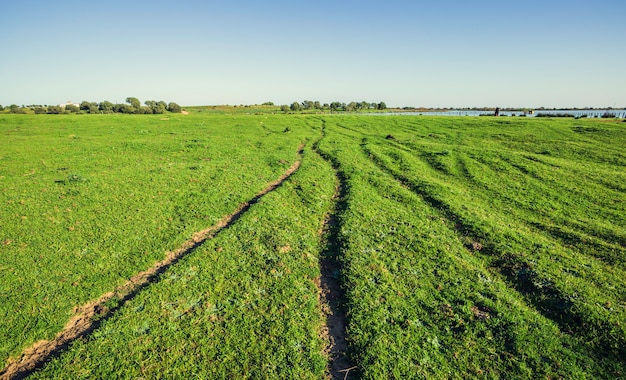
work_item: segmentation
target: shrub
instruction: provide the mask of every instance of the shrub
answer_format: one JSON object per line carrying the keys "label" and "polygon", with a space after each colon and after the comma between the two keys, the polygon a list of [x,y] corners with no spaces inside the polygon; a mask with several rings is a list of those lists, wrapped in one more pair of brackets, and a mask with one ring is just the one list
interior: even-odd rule
{"label": "shrub", "polygon": [[293,102],[290,107],[291,110],[294,111],[300,111],[302,108],[299,102]]}
{"label": "shrub", "polygon": [[25,113],[24,109],[14,104],[13,104],[9,106],[10,112],[10,113],[19,114],[23,114]]}
{"label": "shrub", "polygon": [[63,113],[63,108],[59,106],[50,106],[49,108],[48,106],[47,113],[50,114],[58,114]]}
{"label": "shrub", "polygon": [[167,109],[169,112],[176,113],[181,113],[182,111],[182,107],[176,103],[172,102],[170,102],[167,107]]}
{"label": "shrub", "polygon": [[151,107],[146,106],[142,106],[134,111],[136,112],[134,113],[141,114],[153,114],[153,111]]}
{"label": "shrub", "polygon": [[[80,109],[79,107],[72,104],[69,104],[65,106],[65,110],[70,112],[74,112],[75,113],[80,111]],[[90,107],[90,114],[91,112],[91,105]]]}
{"label": "shrub", "polygon": [[575,115],[567,113],[557,113],[551,114],[543,113],[539,113],[535,116],[538,117],[555,117],[564,118],[569,117],[574,118],[575,116]]}

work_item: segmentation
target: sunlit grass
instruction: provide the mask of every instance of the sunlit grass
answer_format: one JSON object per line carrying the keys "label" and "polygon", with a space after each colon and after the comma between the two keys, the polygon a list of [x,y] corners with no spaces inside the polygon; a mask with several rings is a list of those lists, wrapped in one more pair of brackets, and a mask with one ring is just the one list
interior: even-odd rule
{"label": "sunlit grass", "polygon": [[[624,192],[620,184],[624,177],[624,156],[618,148],[625,138],[620,124],[603,124],[601,136],[581,138],[572,121],[538,122],[534,120],[508,122],[492,119],[450,118],[377,118],[365,124],[362,118],[326,118],[328,139],[319,146],[340,163],[348,179],[350,205],[342,219],[345,250],[346,285],[350,314],[350,335],[365,378],[400,377],[415,375],[445,377],[465,374],[496,376],[549,376],[578,377],[620,374],[624,369],[624,278]],[[599,177],[598,172],[616,174],[608,177]]]}
{"label": "sunlit grass", "polygon": [[3,361],[37,340],[51,338],[67,321],[74,307],[113,289],[137,272],[162,259],[165,253],[176,248],[192,234],[213,224],[281,175],[295,160],[297,147],[311,135],[310,128],[295,119],[291,122],[291,132],[284,133],[284,119],[214,116],[209,119],[193,116],[172,116],[166,120],[156,117],[105,115],[101,116],[18,116],[4,115],[0,120],[2,139],[0,175],[0,268],[2,301],[0,305],[0,357]]}
{"label": "sunlit grass", "polygon": [[75,343],[66,354],[37,374],[35,378],[75,378],[87,373],[96,377],[166,377],[241,378],[261,376],[265,378],[321,378],[326,370],[327,359],[323,353],[325,343],[320,336],[322,322],[314,280],[319,276],[318,253],[321,249],[319,231],[321,218],[329,209],[334,187],[331,167],[310,151],[306,151],[301,169],[278,189],[264,197],[233,225],[203,245],[162,276],[161,280],[142,292],[89,338]]}
{"label": "sunlit grass", "polygon": [[[367,378],[504,378],[614,378],[626,374],[626,164],[624,123],[596,120],[509,118],[284,115],[229,113],[222,109],[167,117],[116,115],[0,115],[0,358],[5,361],[38,340],[52,338],[69,319],[73,308],[112,290],[184,243],[194,233],[213,225],[282,175],[295,160],[299,145],[306,143],[300,169],[279,187],[253,204],[238,220],[177,262],[84,338],[77,340],[33,376],[38,378],[116,377],[179,378],[196,375],[211,378],[323,378],[329,358],[324,353],[323,320],[316,282],[323,239],[321,233],[327,213],[336,210],[338,261],[345,298],[351,374]],[[341,180],[341,207],[333,207],[336,180]]]}

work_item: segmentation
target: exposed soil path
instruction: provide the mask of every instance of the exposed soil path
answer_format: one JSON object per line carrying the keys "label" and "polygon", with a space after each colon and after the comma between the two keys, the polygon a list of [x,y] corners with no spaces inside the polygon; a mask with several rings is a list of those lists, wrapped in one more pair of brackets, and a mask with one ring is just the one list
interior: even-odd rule
{"label": "exposed soil path", "polygon": [[338,169],[337,164],[320,152],[317,145],[325,135],[324,127],[322,127],[322,137],[313,146],[313,150],[325,160],[331,164],[335,173],[336,181],[335,192],[333,198],[334,207],[324,220],[321,233],[325,249],[320,255],[320,268],[321,274],[318,285],[320,305],[326,320],[326,324],[322,330],[322,336],[328,343],[326,350],[329,357],[329,373],[332,379],[352,379],[358,368],[352,364],[347,354],[348,349],[346,328],[347,324],[346,315],[344,309],[344,302],[345,296],[341,286],[340,274],[342,269],[340,257],[342,251],[339,236],[340,225],[338,217],[346,208],[346,191],[345,180],[342,174]]}
{"label": "exposed soil path", "polygon": [[278,179],[270,184],[248,201],[243,203],[232,213],[223,217],[218,223],[206,229],[193,234],[192,238],[184,243],[177,249],[166,254],[165,259],[154,264],[151,268],[138,273],[113,291],[104,294],[99,298],[74,309],[74,315],[52,341],[44,340],[37,342],[23,351],[20,357],[16,359],[9,359],[5,368],[0,371],[0,379],[22,379],[31,373],[50,357],[59,353],[75,340],[87,335],[96,329],[102,321],[110,317],[129,300],[136,296],[142,289],[158,281],[159,275],[163,273],[182,258],[192,252],[207,240],[213,238],[221,231],[234,223],[257,202],[265,195],[277,188],[299,168],[301,162],[304,144],[298,146],[297,159],[291,167]]}

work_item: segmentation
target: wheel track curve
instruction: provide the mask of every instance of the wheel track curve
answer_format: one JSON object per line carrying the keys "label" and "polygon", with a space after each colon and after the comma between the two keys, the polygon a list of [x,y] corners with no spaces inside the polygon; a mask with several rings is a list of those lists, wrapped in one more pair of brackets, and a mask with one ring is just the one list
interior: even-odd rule
{"label": "wheel track curve", "polygon": [[333,207],[325,217],[322,223],[321,233],[322,237],[322,244],[325,248],[320,253],[319,265],[320,269],[320,277],[317,283],[320,307],[326,322],[322,329],[321,335],[327,343],[326,352],[328,356],[328,371],[331,379],[336,380],[342,379],[346,380],[352,378],[358,373],[357,368],[350,359],[348,351],[347,320],[345,309],[345,295],[341,285],[341,279],[342,265],[341,261],[342,243],[340,237],[340,222],[339,217],[347,208],[346,196],[347,192],[346,178],[339,165],[333,158],[323,153],[319,148],[319,143],[326,137],[325,124],[321,128],[321,137],[312,146],[312,150],[323,159],[332,167],[335,177],[335,191],[333,195]]}
{"label": "wheel track curve", "polygon": [[113,291],[105,293],[98,298],[73,309],[73,315],[60,332],[51,340],[40,340],[22,351],[18,358],[9,358],[5,366],[0,372],[0,380],[17,379],[23,379],[32,373],[46,361],[62,352],[75,340],[88,335],[99,327],[102,322],[110,317],[143,289],[154,283],[158,282],[160,275],[183,258],[193,252],[205,242],[215,237],[218,233],[232,225],[256,203],[264,196],[280,187],[291,175],[297,171],[301,164],[305,142],[297,148],[297,159],[278,179],[271,183],[249,200],[239,205],[232,213],[225,216],[212,226],[193,234],[192,237],[175,250],[167,252],[164,259],[154,264],[146,270],[139,272]]}

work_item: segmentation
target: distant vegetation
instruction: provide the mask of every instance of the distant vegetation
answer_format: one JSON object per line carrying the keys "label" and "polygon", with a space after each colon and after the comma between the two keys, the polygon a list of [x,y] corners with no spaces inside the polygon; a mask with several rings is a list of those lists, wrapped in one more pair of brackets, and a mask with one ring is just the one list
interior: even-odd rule
{"label": "distant vegetation", "polygon": [[[589,115],[582,114],[584,115],[573,115],[575,114],[565,112],[566,113],[539,113],[535,116],[538,117],[551,117],[572,118],[576,118],[576,119],[589,117],[587,116]],[[600,115],[600,118],[615,118],[618,116],[614,113],[606,112],[604,114]]]}
{"label": "distant vegetation", "polygon": [[315,101],[305,100],[301,102],[294,101],[291,105],[281,105],[280,108],[284,113],[313,110],[323,111],[327,110],[333,112],[337,112],[341,111],[346,112],[352,112],[364,110],[383,110],[387,109],[387,105],[382,101],[378,103],[363,101],[359,102],[353,101],[347,104],[344,102],[335,101],[331,103],[320,103],[320,101]]}
{"label": "distant vegetation", "polygon": [[273,102],[269,101],[260,104],[246,105],[242,104],[238,105],[230,105],[226,104],[218,105],[193,106],[185,107],[186,111],[205,113],[230,114],[234,113],[241,114],[248,114],[287,113],[291,114],[296,113],[308,114],[331,113],[379,112],[389,109],[385,102],[368,102],[364,101],[358,102],[353,101],[349,103],[335,101],[331,103],[323,103],[318,101],[305,100],[301,102],[295,101],[289,105],[288,104],[278,105]]}
{"label": "distant vegetation", "polygon": [[[414,106],[390,107],[383,101],[378,102],[358,101],[345,102],[335,101],[328,103],[323,103],[319,101],[305,100],[300,102],[296,100],[290,104],[278,105],[271,101],[267,101],[260,104],[220,105],[190,106],[184,108],[188,111],[193,110],[201,112],[222,113],[273,113],[277,112],[290,113],[343,113],[376,112],[384,111],[389,112],[444,112],[452,110],[459,111],[494,111],[497,107],[418,107]],[[142,106],[138,98],[128,97],[125,103],[113,103],[105,100],[100,102],[83,101],[79,103],[68,102],[64,104],[54,105],[20,105],[0,106],[0,113],[27,114],[70,114],[74,113],[107,114],[111,113],[132,114],[162,114],[166,112],[178,113],[182,112],[182,107],[174,102],[167,103],[164,101],[146,100]],[[603,114],[592,117],[611,118],[619,118],[620,114],[611,111],[617,108],[610,107],[556,108],[534,107],[501,107],[500,111],[520,111],[525,115],[530,111],[564,111],[559,113],[537,113],[537,117],[565,117],[579,118],[590,117],[586,115],[576,115],[569,111],[592,110],[608,110]],[[617,110],[626,109],[626,107],[621,107]],[[492,114],[485,114],[480,116],[489,116]]]}
{"label": "distant vegetation", "polygon": [[[127,97],[125,103],[119,103],[115,104],[106,100],[99,102],[82,101],[80,104],[68,102],[67,104],[53,105],[38,105],[20,106],[13,104],[8,107],[9,113],[18,114],[25,114],[29,113],[42,114],[64,114],[79,113],[102,114],[118,113],[129,114],[162,114],[166,112],[178,113],[182,112],[182,107],[174,102],[167,103],[163,101],[146,100],[142,106],[140,100],[134,97]],[[4,107],[0,106],[0,111],[4,111]]]}

